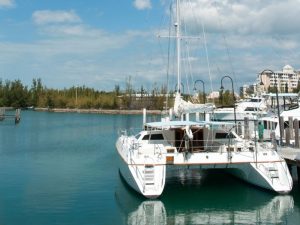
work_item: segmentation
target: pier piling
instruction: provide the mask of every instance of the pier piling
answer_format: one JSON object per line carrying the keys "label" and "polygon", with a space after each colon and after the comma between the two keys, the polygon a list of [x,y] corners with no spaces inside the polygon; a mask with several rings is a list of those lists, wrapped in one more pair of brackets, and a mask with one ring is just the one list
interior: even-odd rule
{"label": "pier piling", "polygon": [[285,141],[286,139],[285,144],[288,146],[290,146],[291,135],[290,130],[289,128],[285,128]]}
{"label": "pier piling", "polygon": [[20,114],[21,110],[20,109],[16,109],[15,122],[15,124],[18,124],[20,121]]}
{"label": "pier piling", "polygon": [[250,138],[249,125],[249,118],[248,117],[244,117],[244,137],[245,139],[249,139]]}
{"label": "pier piling", "polygon": [[294,127],[293,125],[294,129],[294,133],[295,141],[294,147],[296,148],[299,148],[300,147],[299,142],[299,123],[298,119],[295,119],[294,122]]}
{"label": "pier piling", "polygon": [[274,147],[275,151],[277,151],[277,145],[275,131],[274,131],[272,132],[271,133],[271,140],[272,144]]}
{"label": "pier piling", "polygon": [[13,109],[7,108],[0,108],[0,121],[4,121],[6,119],[14,119],[15,124],[18,124],[20,122],[21,116],[21,109],[17,109],[15,110],[15,114],[7,113],[7,111],[11,111]]}
{"label": "pier piling", "polygon": [[292,140],[294,135],[292,134],[294,133],[293,130],[293,117],[289,116],[288,118],[288,122],[289,128],[288,126],[289,130],[290,138]]}
{"label": "pier piling", "polygon": [[[285,141],[285,145],[283,145],[278,149],[280,149],[279,154],[280,154],[282,158],[284,158],[288,166],[290,171],[292,171],[291,168],[297,168],[297,177],[299,184],[300,182],[300,155],[299,124],[299,120],[295,118],[293,121],[293,117],[289,117],[288,120],[288,126],[287,128],[283,130],[284,125],[283,118],[284,117],[280,117],[280,125],[281,127],[283,132],[281,134]],[[275,139],[275,132],[272,132],[271,135],[272,139],[272,143],[273,143],[273,139]]]}
{"label": "pier piling", "polygon": [[283,141],[284,131],[284,118],[283,117],[279,117],[279,124],[280,128],[279,126],[280,130],[280,145],[283,145]]}
{"label": "pier piling", "polygon": [[5,109],[4,108],[0,108],[0,121],[3,121],[5,117]]}

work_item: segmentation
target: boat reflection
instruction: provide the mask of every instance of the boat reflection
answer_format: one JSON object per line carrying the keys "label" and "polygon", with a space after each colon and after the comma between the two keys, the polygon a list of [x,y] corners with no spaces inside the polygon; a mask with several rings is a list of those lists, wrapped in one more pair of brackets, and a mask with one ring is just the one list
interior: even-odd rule
{"label": "boat reflection", "polygon": [[239,189],[232,188],[231,193],[222,187],[220,191],[214,190],[208,193],[206,185],[203,185],[200,188],[190,184],[184,186],[184,192],[179,186],[183,187],[181,181],[170,187],[167,194],[163,195],[160,200],[147,200],[130,189],[125,182],[120,179],[120,181],[115,194],[115,198],[123,217],[124,224],[267,224],[278,224],[285,223],[289,214],[293,212],[294,208],[294,201],[292,196],[288,195],[275,195],[248,187],[248,185],[239,184]]}

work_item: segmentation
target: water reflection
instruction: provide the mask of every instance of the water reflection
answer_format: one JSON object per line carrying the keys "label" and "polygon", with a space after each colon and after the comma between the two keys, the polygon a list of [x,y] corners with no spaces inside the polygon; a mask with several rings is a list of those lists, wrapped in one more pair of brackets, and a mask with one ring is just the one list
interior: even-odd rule
{"label": "water reflection", "polygon": [[[256,189],[233,179],[229,177],[224,178],[222,174],[221,176],[233,185],[225,185],[220,181],[214,181],[219,175],[207,178],[199,184],[192,184],[191,180],[182,184],[182,176],[178,182],[173,179],[169,182],[164,195],[158,200],[147,200],[133,191],[121,178],[119,183],[116,189],[115,198],[122,214],[124,224],[267,224],[274,224],[283,223],[287,225],[288,215],[292,213],[294,209],[294,201],[292,196],[288,195],[276,195]],[[223,185],[221,189],[220,183]]]}
{"label": "water reflection", "polygon": [[121,215],[124,224],[139,225],[149,224],[154,225],[160,225],[167,224],[167,215],[165,207],[162,201],[158,200],[147,200],[143,197],[139,195],[135,192],[129,187],[127,185],[124,180],[120,176],[120,180],[117,187],[115,194],[115,199],[118,206],[122,215]]}

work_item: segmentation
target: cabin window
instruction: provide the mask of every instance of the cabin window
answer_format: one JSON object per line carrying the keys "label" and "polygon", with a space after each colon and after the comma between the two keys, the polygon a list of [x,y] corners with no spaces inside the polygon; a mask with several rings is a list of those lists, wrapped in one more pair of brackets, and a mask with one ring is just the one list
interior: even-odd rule
{"label": "cabin window", "polygon": [[138,134],[134,137],[137,139],[139,139],[141,135],[142,134]]}
{"label": "cabin window", "polygon": [[250,102],[261,102],[261,99],[251,99]]}
{"label": "cabin window", "polygon": [[264,129],[268,129],[268,122],[267,121],[263,121],[264,127]]}
{"label": "cabin window", "polygon": [[162,134],[152,134],[150,135],[146,135],[141,139],[144,140],[164,140],[164,138]]}
{"label": "cabin window", "polygon": [[231,133],[216,133],[215,135],[215,139],[224,139],[231,138],[235,138],[235,136]]}
{"label": "cabin window", "polygon": [[265,121],[263,121],[264,125],[264,129],[270,130],[274,130],[276,128],[277,124],[277,122]]}
{"label": "cabin window", "polygon": [[247,111],[256,111],[256,108],[250,107],[248,107],[244,110]]}

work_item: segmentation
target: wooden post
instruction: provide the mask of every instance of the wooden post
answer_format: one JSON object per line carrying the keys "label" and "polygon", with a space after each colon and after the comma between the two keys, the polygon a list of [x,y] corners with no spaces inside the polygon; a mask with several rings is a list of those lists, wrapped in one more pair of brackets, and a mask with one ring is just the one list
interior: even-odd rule
{"label": "wooden post", "polygon": [[279,126],[280,130],[280,145],[283,145],[283,140],[282,142],[284,135],[284,121],[283,117],[280,117],[279,120],[279,124],[280,128]]}
{"label": "wooden post", "polygon": [[242,127],[241,122],[238,122],[237,127],[237,134],[240,135],[242,134]]}
{"label": "wooden post", "polygon": [[146,108],[144,108],[143,111],[143,125],[144,127],[147,121],[146,120]]}
{"label": "wooden post", "polygon": [[244,117],[244,137],[245,139],[249,139],[250,138],[249,125],[249,118],[248,117]]}
{"label": "wooden post", "polygon": [[291,137],[290,133],[290,129],[288,128],[286,128],[285,131],[285,137],[286,143],[285,141],[286,145],[290,145],[290,135]]}
{"label": "wooden post", "polygon": [[288,119],[289,129],[290,137],[291,141],[294,137],[293,132],[294,134],[293,129],[293,117],[289,116]]}
{"label": "wooden post", "polygon": [[299,123],[298,119],[295,119],[294,122],[294,130],[295,136],[294,134],[295,140],[295,148],[299,148],[300,147],[299,142]]}
{"label": "wooden post", "polygon": [[272,131],[271,134],[271,141],[273,146],[275,150],[276,152],[277,150],[277,144],[276,140],[275,131]]}
{"label": "wooden post", "polygon": [[5,108],[0,108],[0,121],[3,121],[5,118]]}
{"label": "wooden post", "polygon": [[21,110],[20,109],[16,109],[15,122],[15,124],[18,124],[20,121],[20,112]]}

